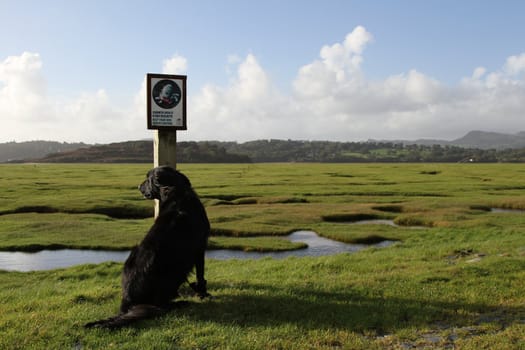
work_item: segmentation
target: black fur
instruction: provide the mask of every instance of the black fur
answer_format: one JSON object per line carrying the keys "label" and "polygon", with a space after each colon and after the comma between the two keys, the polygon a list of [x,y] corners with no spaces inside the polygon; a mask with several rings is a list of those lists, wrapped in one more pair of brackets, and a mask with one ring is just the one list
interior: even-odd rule
{"label": "black fur", "polygon": [[117,328],[142,319],[158,316],[172,309],[174,305],[172,301],[178,296],[178,289],[187,279],[195,266],[197,281],[189,285],[202,298],[208,297],[204,275],[204,255],[210,231],[210,225],[204,208],[186,176],[172,168],[167,166],[160,166],[149,171],[146,180],[138,187],[146,199],[159,199],[160,207],[159,214],[152,227],[139,245],[132,250],[124,265],[122,276],[122,298],[119,315],[110,318],[85,324],[85,327]]}

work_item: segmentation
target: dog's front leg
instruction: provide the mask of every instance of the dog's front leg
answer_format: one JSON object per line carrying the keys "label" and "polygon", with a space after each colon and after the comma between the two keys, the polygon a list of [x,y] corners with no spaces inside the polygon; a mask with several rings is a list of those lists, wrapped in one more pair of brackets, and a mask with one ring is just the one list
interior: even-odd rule
{"label": "dog's front leg", "polygon": [[204,277],[205,261],[205,250],[203,250],[202,253],[199,253],[195,264],[197,281],[190,284],[190,286],[198,296],[202,299],[212,296],[207,292],[207,282]]}

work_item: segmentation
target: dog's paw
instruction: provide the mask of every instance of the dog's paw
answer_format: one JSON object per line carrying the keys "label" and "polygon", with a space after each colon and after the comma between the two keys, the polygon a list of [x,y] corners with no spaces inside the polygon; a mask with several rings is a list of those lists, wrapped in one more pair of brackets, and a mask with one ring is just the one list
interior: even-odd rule
{"label": "dog's paw", "polygon": [[190,286],[195,293],[196,295],[200,297],[200,299],[210,298],[213,296],[207,292],[206,283],[206,281],[203,282],[205,283],[200,283],[196,282],[190,283]]}
{"label": "dog's paw", "polygon": [[213,296],[207,292],[202,292],[204,293],[197,293],[197,294],[201,300],[208,298],[211,299],[213,298]]}

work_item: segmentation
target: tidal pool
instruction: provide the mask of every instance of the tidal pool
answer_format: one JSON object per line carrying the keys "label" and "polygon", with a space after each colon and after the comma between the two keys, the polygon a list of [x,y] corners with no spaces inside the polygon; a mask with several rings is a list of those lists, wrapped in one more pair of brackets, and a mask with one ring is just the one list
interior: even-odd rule
{"label": "tidal pool", "polygon": [[319,256],[330,255],[340,253],[349,253],[358,251],[370,247],[387,247],[395,242],[386,240],[376,244],[366,245],[368,244],[349,244],[321,237],[312,231],[297,231],[286,237],[289,240],[293,242],[301,242],[305,243],[309,246],[305,249],[277,252],[248,252],[232,250],[211,250],[206,252],[206,258],[225,260],[226,259],[256,259],[270,257],[279,259],[291,256]]}
{"label": "tidal pool", "polygon": [[[111,251],[65,249],[61,250],[44,250],[36,253],[16,252],[0,252],[0,270],[17,271],[27,271],[48,270],[68,267],[81,264],[94,263],[99,263],[107,261],[124,262],[127,258],[130,251]],[[309,246],[303,249],[279,252],[249,252],[234,250],[210,250],[206,252],[206,258],[223,260],[230,259],[257,259],[269,257],[279,259],[291,256],[321,256],[342,253],[349,253],[358,251],[368,247],[386,247],[394,243],[394,241],[384,241],[373,245],[357,244],[348,244],[320,237],[314,231],[297,231],[284,238],[294,242],[304,242]]]}
{"label": "tidal pool", "polygon": [[44,250],[32,253],[22,252],[0,252],[0,270],[16,271],[20,271],[24,272],[29,271],[48,270],[68,267],[76,265],[91,263],[99,263],[107,261],[125,261],[129,254],[129,251],[110,251],[92,250],[70,249],[63,249],[59,250]]}
{"label": "tidal pool", "polygon": [[521,213],[521,214],[525,213],[525,211],[520,209],[513,209],[495,208],[491,208],[490,211],[494,213]]}
{"label": "tidal pool", "polygon": [[361,220],[352,222],[348,222],[345,224],[356,225],[368,225],[370,224],[375,225],[373,224],[380,225],[385,225],[397,227],[400,225],[395,224],[393,220],[385,219],[371,219],[369,220]]}

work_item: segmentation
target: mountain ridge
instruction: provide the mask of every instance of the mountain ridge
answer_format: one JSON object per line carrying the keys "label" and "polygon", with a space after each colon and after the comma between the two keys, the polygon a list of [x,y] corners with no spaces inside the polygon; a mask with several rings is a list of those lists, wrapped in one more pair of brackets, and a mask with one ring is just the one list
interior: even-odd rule
{"label": "mountain ridge", "polygon": [[432,139],[402,140],[383,140],[379,141],[375,140],[369,140],[369,142],[388,142],[401,143],[405,145],[429,145],[456,146],[466,148],[482,149],[484,150],[493,149],[500,150],[510,148],[510,149],[525,148],[525,131],[521,131],[513,134],[477,130],[473,130],[461,137],[453,140]]}

